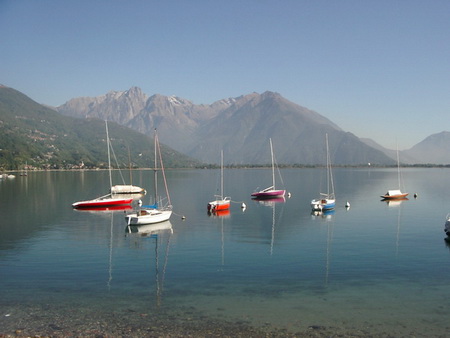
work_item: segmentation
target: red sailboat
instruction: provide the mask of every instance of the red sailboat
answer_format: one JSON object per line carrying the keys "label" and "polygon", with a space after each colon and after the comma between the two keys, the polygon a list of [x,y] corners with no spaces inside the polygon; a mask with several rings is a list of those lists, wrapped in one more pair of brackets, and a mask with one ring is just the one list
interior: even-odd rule
{"label": "red sailboat", "polygon": [[215,195],[216,199],[213,201],[209,202],[207,206],[208,210],[208,211],[213,212],[227,210],[230,208],[231,197],[223,197],[223,151],[221,151],[221,195]]}
{"label": "red sailboat", "polygon": [[[125,205],[130,204],[133,200],[133,198],[125,197],[121,197],[115,196],[111,194],[108,194],[103,196],[95,198],[95,199],[76,202],[72,204],[72,208],[101,208],[108,207]],[[111,165],[110,162],[110,145],[107,121],[105,121],[106,127],[106,135],[108,154],[108,165],[109,171],[110,187],[112,187]]]}

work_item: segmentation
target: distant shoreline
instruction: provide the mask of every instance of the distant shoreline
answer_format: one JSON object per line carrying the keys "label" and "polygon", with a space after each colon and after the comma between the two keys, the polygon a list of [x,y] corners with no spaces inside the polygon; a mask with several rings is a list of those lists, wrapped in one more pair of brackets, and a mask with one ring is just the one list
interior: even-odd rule
{"label": "distant shoreline", "polygon": [[[27,171],[27,173],[38,172],[76,172],[107,171],[110,169],[102,168],[87,168],[85,169],[31,169]],[[333,165],[332,168],[361,168],[374,169],[393,168],[397,168],[397,165]],[[220,169],[220,165],[211,164],[195,167],[165,167],[164,170],[189,170],[196,169],[201,170],[216,169]],[[407,165],[400,165],[401,168],[450,168],[450,164],[409,164]],[[264,165],[225,165],[224,169],[265,169],[270,168],[269,163]],[[279,165],[279,169],[299,169],[322,168],[326,165],[307,165],[293,164],[291,165]],[[112,168],[111,171],[117,171],[126,170],[137,171],[141,170],[146,171],[154,170],[156,168],[142,168],[122,169]],[[3,170],[2,173],[20,173],[25,172],[22,170]]]}

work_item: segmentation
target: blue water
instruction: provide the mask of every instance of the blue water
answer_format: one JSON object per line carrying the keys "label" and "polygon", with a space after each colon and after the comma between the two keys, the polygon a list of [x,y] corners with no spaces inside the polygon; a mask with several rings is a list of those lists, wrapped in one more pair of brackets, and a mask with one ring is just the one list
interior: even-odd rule
{"label": "blue water", "polygon": [[[450,212],[450,169],[403,169],[402,173],[406,191],[410,193],[409,200],[389,204],[380,200],[379,196],[397,187],[397,169],[339,168],[334,170],[337,206],[332,214],[315,216],[311,214],[309,202],[318,195],[324,179],[323,169],[282,169],[283,183],[292,196],[283,203],[258,203],[250,199],[251,191],[269,185],[271,171],[262,169],[225,169],[225,194],[234,200],[228,215],[208,216],[206,206],[217,191],[219,184],[219,170],[175,170],[166,172],[174,210],[170,223],[173,231],[163,230],[150,236],[127,232],[123,211],[84,212],[71,209],[71,203],[105,194],[109,180],[106,172],[41,172],[0,182],[0,315],[14,319],[14,309],[19,305],[47,304],[61,308],[98,308],[99,313],[130,309],[137,312],[150,312],[163,308],[167,311],[190,308],[209,317],[239,322],[244,321],[259,327],[284,328],[291,332],[302,331],[315,324],[371,334],[434,336],[447,334],[450,305],[447,289],[450,284],[450,246],[446,243],[443,228],[446,214]],[[132,183],[152,191],[151,171],[135,171]],[[347,200],[351,203],[350,210],[344,207]],[[242,201],[248,206],[241,210]]]}

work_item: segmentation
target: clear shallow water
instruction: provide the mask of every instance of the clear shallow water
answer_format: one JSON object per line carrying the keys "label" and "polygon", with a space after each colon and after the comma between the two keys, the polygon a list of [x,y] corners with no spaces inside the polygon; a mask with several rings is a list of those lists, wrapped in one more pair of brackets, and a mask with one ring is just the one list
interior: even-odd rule
{"label": "clear shallow water", "polygon": [[[270,328],[284,328],[291,332],[305,331],[311,326],[324,326],[376,334],[437,336],[447,334],[450,305],[447,290],[450,280],[450,248],[444,240],[443,226],[446,214],[450,212],[450,169],[407,169],[402,171],[409,200],[396,203],[381,202],[379,196],[397,185],[397,169],[369,169],[339,168],[334,170],[337,204],[335,212],[325,217],[311,215],[309,203],[318,193],[324,176],[321,169],[282,169],[283,180],[292,197],[284,203],[258,203],[250,199],[250,193],[270,180],[269,170],[225,170],[225,192],[234,202],[228,215],[217,217],[207,215],[206,206],[216,192],[219,181],[219,170],[179,170],[166,172],[175,213],[170,222],[173,231],[163,230],[153,237],[127,232],[123,211],[87,212],[72,210],[71,203],[106,193],[108,182],[107,172],[53,172],[31,173],[26,177],[0,181],[0,300],[1,316],[14,321],[14,309],[22,305],[46,304],[50,307],[77,309],[91,308],[106,316],[113,311],[129,310],[133,313],[155,313],[163,309],[166,314],[188,308],[205,316]],[[135,171],[133,183],[152,191],[150,171]],[[248,205],[244,212],[240,207],[241,201]],[[344,207],[347,200],[352,204],[348,211]]]}

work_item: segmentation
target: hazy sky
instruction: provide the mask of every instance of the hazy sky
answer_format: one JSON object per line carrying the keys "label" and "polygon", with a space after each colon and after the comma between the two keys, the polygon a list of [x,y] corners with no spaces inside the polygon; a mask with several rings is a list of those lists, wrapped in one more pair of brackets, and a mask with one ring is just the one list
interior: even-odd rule
{"label": "hazy sky", "polygon": [[112,90],[125,90],[137,85],[147,94],[175,95],[192,101],[197,104],[209,104],[220,99],[269,90],[279,93],[287,99],[324,115],[345,130],[362,137],[368,137],[389,148],[407,149],[430,135],[450,128],[450,1],[446,0],[327,0],[206,0],[150,1],[78,0],[74,1],[52,0],[0,0],[0,83],[18,90],[40,103],[58,106],[75,97],[102,95]]}

